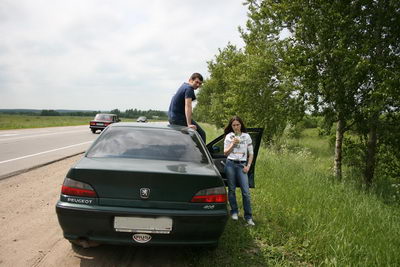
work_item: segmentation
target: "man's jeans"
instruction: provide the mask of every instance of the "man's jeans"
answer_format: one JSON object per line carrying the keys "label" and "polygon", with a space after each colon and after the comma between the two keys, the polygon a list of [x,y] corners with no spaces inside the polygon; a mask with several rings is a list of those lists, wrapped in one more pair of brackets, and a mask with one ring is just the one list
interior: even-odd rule
{"label": "man's jeans", "polygon": [[236,186],[239,185],[241,189],[243,203],[244,213],[244,218],[247,220],[252,218],[252,214],[250,193],[247,173],[243,173],[243,168],[245,164],[236,163],[228,159],[227,158],[225,167],[225,171],[228,181],[228,197],[231,208],[231,214],[238,213],[238,207],[236,197]]}
{"label": "man's jeans", "polygon": [[[206,142],[206,134],[204,130],[193,120],[190,122],[197,127],[197,131],[203,140],[205,144]],[[175,125],[187,126],[187,124],[185,120],[173,120],[169,119],[169,123]]]}

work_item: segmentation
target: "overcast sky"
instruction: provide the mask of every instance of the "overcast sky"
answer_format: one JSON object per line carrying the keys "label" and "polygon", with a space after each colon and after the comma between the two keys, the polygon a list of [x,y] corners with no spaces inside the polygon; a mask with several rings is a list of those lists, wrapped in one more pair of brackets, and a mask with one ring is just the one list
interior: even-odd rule
{"label": "overcast sky", "polygon": [[207,61],[212,60],[218,52],[218,48],[223,48],[230,42],[240,47],[244,46],[238,31],[238,26],[244,26],[246,21],[247,7],[242,5],[242,0],[149,0],[143,1],[121,0],[0,0],[0,108],[66,109],[107,110],[117,108],[124,112],[128,108],[167,110],[171,98],[179,86],[194,72],[199,72],[208,78]]}

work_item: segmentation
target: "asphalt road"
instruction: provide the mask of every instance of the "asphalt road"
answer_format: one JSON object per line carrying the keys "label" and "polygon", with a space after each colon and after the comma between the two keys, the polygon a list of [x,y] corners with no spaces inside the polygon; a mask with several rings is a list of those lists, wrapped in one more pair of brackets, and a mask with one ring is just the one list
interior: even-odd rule
{"label": "asphalt road", "polygon": [[0,130],[0,179],[8,177],[28,170],[40,166],[74,155],[84,152],[100,134],[92,134],[87,124],[83,126],[55,127],[31,129],[5,130]]}

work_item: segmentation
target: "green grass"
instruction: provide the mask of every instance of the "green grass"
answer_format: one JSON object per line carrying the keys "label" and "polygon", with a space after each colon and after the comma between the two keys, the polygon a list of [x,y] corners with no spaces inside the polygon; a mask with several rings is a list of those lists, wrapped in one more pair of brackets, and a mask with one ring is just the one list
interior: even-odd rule
{"label": "green grass", "polygon": [[212,140],[216,138],[222,134],[223,134],[223,129],[219,129],[217,128],[213,125],[208,124],[204,123],[200,123],[201,128],[206,132],[206,137],[207,143],[211,142]]}
{"label": "green grass", "polygon": [[[205,252],[199,255],[194,252],[188,264],[203,266],[216,264],[226,266],[355,266],[400,266],[400,257],[398,252],[400,245],[400,213],[398,208],[385,205],[382,201],[373,195],[358,190],[348,184],[335,182],[331,174],[332,152],[326,139],[318,136],[315,130],[305,130],[300,140],[287,140],[279,151],[262,148],[257,161],[256,178],[256,189],[252,189],[253,210],[256,227],[250,228],[244,226],[244,220],[237,222],[229,221],[218,248],[212,252]],[[207,139],[219,135],[223,131],[205,127],[208,135]]]}
{"label": "green grass", "polygon": [[[12,129],[35,128],[49,127],[66,126],[89,125],[89,121],[94,119],[93,115],[89,117],[71,116],[44,116],[20,115],[16,115],[0,114],[0,130]],[[121,118],[121,122],[136,122],[136,118]],[[151,121],[158,121],[156,120],[148,120]]]}
{"label": "green grass", "polygon": [[93,119],[93,117],[66,116],[40,116],[18,115],[12,115],[0,114],[0,130],[11,129],[34,128],[64,126],[85,125],[89,125],[89,121]]}
{"label": "green grass", "polygon": [[400,265],[398,250],[400,243],[400,223],[399,210],[393,207],[386,206],[374,196],[356,190],[351,186],[341,183],[333,182],[330,176],[330,171],[326,169],[327,164],[309,154],[294,153],[285,153],[277,154],[270,151],[263,150],[258,163],[266,168],[257,168],[258,188],[254,192],[255,213],[267,215],[261,217],[261,223],[272,230],[267,234],[269,243],[289,248],[293,261],[311,263],[317,265],[321,264],[345,266],[383,266]]}

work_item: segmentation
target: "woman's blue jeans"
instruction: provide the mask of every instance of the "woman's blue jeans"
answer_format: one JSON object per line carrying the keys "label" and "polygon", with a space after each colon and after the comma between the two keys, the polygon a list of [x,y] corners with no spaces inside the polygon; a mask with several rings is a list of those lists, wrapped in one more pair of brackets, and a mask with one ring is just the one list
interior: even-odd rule
{"label": "woman's blue jeans", "polygon": [[239,185],[241,190],[243,203],[244,213],[244,218],[247,220],[252,218],[252,214],[250,193],[247,173],[243,173],[243,168],[245,164],[236,163],[228,159],[227,158],[225,167],[225,171],[228,182],[228,197],[231,208],[231,214],[238,213],[238,207],[236,197],[236,186]]}

